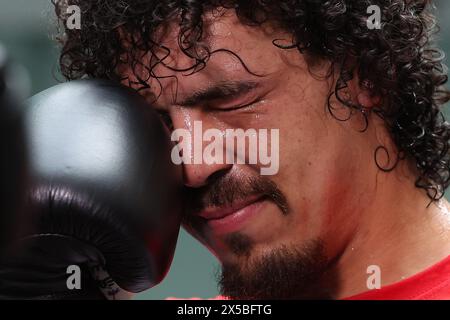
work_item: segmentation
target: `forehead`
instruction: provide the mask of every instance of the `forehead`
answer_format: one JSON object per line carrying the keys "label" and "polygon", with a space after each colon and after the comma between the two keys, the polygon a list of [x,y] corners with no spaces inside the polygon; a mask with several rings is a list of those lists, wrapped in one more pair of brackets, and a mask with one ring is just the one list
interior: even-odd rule
{"label": "forehead", "polygon": [[[220,15],[206,12],[203,22],[203,35],[202,40],[212,53],[204,68],[194,74],[189,68],[196,64],[195,60],[183,53],[179,46],[180,27],[176,21],[169,23],[159,30],[155,37],[155,42],[165,49],[158,48],[143,56],[142,61],[143,65],[151,65],[153,74],[149,81],[150,89],[146,94],[150,93],[158,96],[157,104],[175,104],[191,92],[219,83],[236,81],[262,79],[251,74],[247,70],[259,75],[269,75],[277,72],[280,68],[282,51],[271,43],[275,39],[291,39],[288,34],[276,30],[268,24],[256,27],[247,26],[241,23],[233,10],[223,10]],[[133,77],[128,71],[127,76]]]}

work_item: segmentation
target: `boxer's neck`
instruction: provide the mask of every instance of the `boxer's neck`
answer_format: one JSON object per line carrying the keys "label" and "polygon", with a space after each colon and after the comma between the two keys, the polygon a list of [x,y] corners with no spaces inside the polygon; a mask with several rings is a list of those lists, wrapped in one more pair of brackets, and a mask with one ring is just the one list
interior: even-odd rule
{"label": "boxer's neck", "polygon": [[[399,281],[422,271],[450,255],[450,214],[448,202],[444,199],[429,205],[430,201],[423,190],[415,187],[413,177],[409,179],[399,178],[394,171],[380,179],[371,203],[361,213],[361,222],[354,236],[348,243],[329,274],[338,275],[340,286],[334,298],[338,299],[343,298],[369,290],[367,283],[369,266],[379,267],[382,287]],[[325,287],[329,279],[325,276],[321,284]]]}

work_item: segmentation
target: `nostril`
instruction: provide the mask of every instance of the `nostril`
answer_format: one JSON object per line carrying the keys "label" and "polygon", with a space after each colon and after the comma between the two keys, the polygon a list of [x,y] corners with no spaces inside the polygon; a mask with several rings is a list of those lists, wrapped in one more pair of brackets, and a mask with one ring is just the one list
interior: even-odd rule
{"label": "nostril", "polygon": [[214,172],[210,175],[208,176],[207,180],[207,184],[211,184],[222,178],[224,176],[229,172],[230,168],[225,168]]}
{"label": "nostril", "polygon": [[192,170],[192,166],[199,166],[197,165],[188,165],[183,167],[183,173],[184,185],[189,188],[197,189],[202,188],[206,186],[211,185],[225,176],[230,169],[231,168],[225,168],[216,170],[207,176],[202,174],[196,170]]}

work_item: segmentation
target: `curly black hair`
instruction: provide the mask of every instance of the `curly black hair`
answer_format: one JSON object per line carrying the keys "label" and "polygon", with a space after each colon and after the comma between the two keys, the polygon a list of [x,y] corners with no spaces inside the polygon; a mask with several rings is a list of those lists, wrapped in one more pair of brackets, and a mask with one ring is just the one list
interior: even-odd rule
{"label": "curly black hair", "polygon": [[[446,122],[441,109],[446,102],[450,101],[450,91],[444,87],[448,79],[443,52],[433,43],[433,36],[438,30],[431,0],[116,0],[53,0],[60,27],[58,39],[62,46],[59,65],[62,73],[69,80],[83,77],[106,78],[123,82],[117,68],[120,63],[127,63],[132,66],[137,82],[128,84],[139,85],[139,90],[149,88],[149,81],[153,79],[160,80],[153,70],[156,65],[163,64],[170,51],[155,39],[155,31],[169,21],[177,21],[179,25],[178,44],[183,53],[193,60],[192,67],[184,71],[196,72],[203,68],[212,54],[203,40],[204,13],[223,8],[234,10],[242,24],[258,27],[265,23],[272,23],[291,34],[292,38],[287,40],[273,39],[273,44],[281,49],[296,49],[302,54],[328,60],[331,66],[329,76],[336,70],[339,75],[335,88],[330,94],[327,105],[330,112],[334,113],[332,95],[349,108],[349,118],[356,111],[361,111],[365,116],[367,129],[368,110],[344,97],[342,93],[356,73],[360,80],[360,84],[383,98],[382,106],[371,111],[383,119],[397,148],[395,165],[388,167],[379,164],[378,158],[380,150],[389,156],[387,148],[381,145],[374,151],[375,163],[382,171],[392,171],[400,160],[411,159],[417,169],[416,187],[425,189],[431,203],[442,198],[450,180],[450,154],[449,150],[450,124]],[[80,6],[82,16],[81,30],[69,28],[66,23],[70,14],[66,12],[68,4]],[[372,30],[367,27],[368,9],[370,5],[377,5],[381,10],[381,28]],[[152,62],[148,65],[142,65],[142,52],[152,54]],[[163,50],[167,53],[162,57],[155,54],[156,50]],[[125,44],[123,34],[132,35]]]}

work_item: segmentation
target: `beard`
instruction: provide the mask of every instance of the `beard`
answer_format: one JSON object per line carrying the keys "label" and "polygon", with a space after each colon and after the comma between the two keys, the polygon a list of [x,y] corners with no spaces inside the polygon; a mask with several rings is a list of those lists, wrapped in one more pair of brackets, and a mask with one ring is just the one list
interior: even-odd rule
{"label": "beard", "polygon": [[[319,240],[310,241],[302,245],[281,246],[257,257],[253,257],[254,241],[243,233],[234,233],[226,236],[225,242],[229,250],[238,257],[240,262],[236,263],[223,263],[221,271],[218,275],[218,284],[222,295],[235,299],[253,300],[314,298],[327,296],[323,292],[318,296],[317,288],[313,289],[328,267],[323,241]],[[186,188],[185,193],[185,213],[183,217],[183,225],[192,234],[200,239],[206,238],[202,231],[205,222],[195,214],[209,207],[218,207],[232,205],[236,200],[245,199],[251,196],[258,195],[264,199],[272,202],[280,209],[280,213],[284,216],[292,214],[286,198],[275,182],[265,177],[254,175],[245,175],[230,172],[226,174],[216,175],[211,178],[207,186],[200,188]]]}
{"label": "beard", "polygon": [[235,234],[228,244],[234,246],[234,253],[240,253],[244,262],[236,264],[224,264],[218,278],[218,283],[221,294],[232,299],[253,300],[278,300],[330,298],[332,285],[324,290],[318,283],[327,270],[328,264],[324,251],[324,243],[319,240],[312,241],[300,247],[293,245],[279,247],[259,257],[250,258],[251,244],[245,236],[241,238]]}

